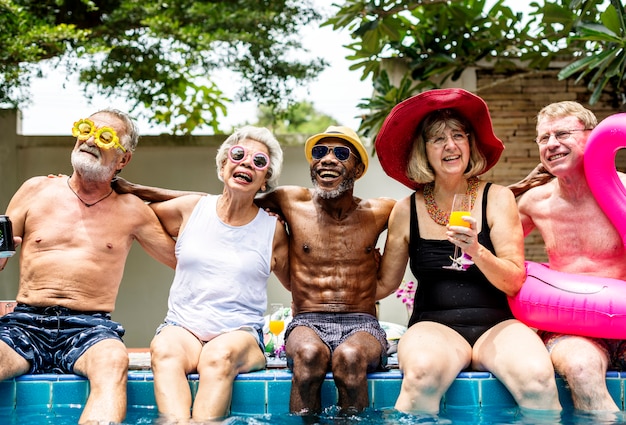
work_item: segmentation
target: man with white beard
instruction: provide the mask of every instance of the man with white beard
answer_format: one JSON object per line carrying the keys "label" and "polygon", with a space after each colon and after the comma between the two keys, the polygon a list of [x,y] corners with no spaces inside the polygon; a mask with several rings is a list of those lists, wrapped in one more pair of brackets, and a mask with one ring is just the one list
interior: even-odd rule
{"label": "man with white beard", "polygon": [[305,155],[310,164],[310,172],[313,188],[282,186],[260,198],[259,205],[275,211],[284,217],[289,229],[290,246],[289,250],[290,288],[292,295],[293,318],[285,332],[287,363],[293,373],[290,400],[290,411],[304,416],[321,412],[321,387],[327,371],[331,371],[338,390],[338,407],[345,413],[358,412],[369,406],[366,373],[386,366],[387,341],[385,332],[380,326],[376,316],[376,295],[378,262],[377,241],[381,233],[387,228],[388,217],[396,201],[389,198],[360,199],[353,195],[355,181],[365,174],[368,164],[368,153],[357,134],[349,128],[341,126],[331,126],[324,132],[310,137],[305,144]]}
{"label": "man with white beard", "polygon": [[[90,386],[90,393],[79,423],[121,423],[126,415],[126,389],[128,356],[122,338],[125,329],[111,318],[128,254],[134,239],[154,258],[171,267],[175,267],[174,240],[166,233],[152,209],[136,196],[128,194],[121,195],[111,190],[111,181],[130,161],[138,140],[136,127],[128,115],[116,110],[103,110],[74,123],[73,134],[77,140],[71,155],[73,175],[31,177],[20,187],[11,200],[6,212],[12,222],[16,245],[21,243],[20,264],[20,278],[15,311],[0,318],[0,381],[27,373],[73,373],[88,377]],[[0,260],[0,271],[6,266],[7,258]]]}

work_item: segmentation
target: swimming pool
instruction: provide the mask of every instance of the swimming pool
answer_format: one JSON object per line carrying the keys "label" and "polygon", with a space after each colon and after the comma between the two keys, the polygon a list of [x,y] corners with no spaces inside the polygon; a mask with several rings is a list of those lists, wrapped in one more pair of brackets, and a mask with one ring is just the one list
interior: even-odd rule
{"label": "swimming pool", "polygon": [[[479,372],[464,372],[459,375],[442,400],[442,413],[438,416],[425,415],[421,416],[400,414],[392,409],[400,390],[401,372],[395,368],[387,372],[379,372],[368,375],[368,387],[370,398],[370,409],[357,417],[340,417],[334,407],[337,400],[336,388],[329,373],[322,387],[322,402],[326,411],[312,423],[357,423],[361,425],[386,424],[453,424],[457,425],[482,424],[552,424],[575,425],[592,423],[599,424],[613,424],[626,423],[626,417],[623,412],[603,418],[573,412],[570,394],[562,379],[557,379],[560,398],[565,411],[558,417],[520,414],[512,397],[499,381],[489,373]],[[26,375],[13,379],[0,382],[0,424],[59,425],[75,425],[86,400],[89,388],[87,379],[74,375],[45,374],[41,375]],[[262,371],[239,375],[235,381],[231,408],[232,414],[224,424],[258,424],[303,425],[302,418],[287,414],[292,373],[284,369],[267,369]],[[161,425],[156,408],[153,387],[153,376],[150,370],[130,370],[128,376],[128,413],[124,424]],[[624,384],[626,380],[626,372],[608,372],[607,385],[617,404],[624,410]],[[198,375],[189,375],[189,383],[194,395],[198,384]]]}

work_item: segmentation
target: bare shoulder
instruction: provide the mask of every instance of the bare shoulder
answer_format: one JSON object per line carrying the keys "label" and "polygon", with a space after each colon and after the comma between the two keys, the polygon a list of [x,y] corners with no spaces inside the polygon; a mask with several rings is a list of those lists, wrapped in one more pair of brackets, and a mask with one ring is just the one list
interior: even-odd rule
{"label": "bare shoulder", "polygon": [[551,180],[543,185],[534,187],[529,190],[518,197],[517,202],[519,212],[523,215],[535,216],[538,211],[544,210],[547,202],[549,202],[554,191],[556,179]]}
{"label": "bare shoulder", "polygon": [[365,206],[369,208],[377,211],[390,213],[396,203],[395,199],[384,197],[380,197],[378,198],[361,199],[359,203],[361,206]]}
{"label": "bare shoulder", "polygon": [[489,200],[496,199],[507,199],[509,198],[514,200],[515,198],[513,191],[509,188],[495,183],[492,183],[490,187],[488,192]]}
{"label": "bare shoulder", "polygon": [[412,195],[409,195],[396,202],[394,202],[393,208],[394,214],[403,213],[401,214],[406,214],[410,213],[412,199]]}
{"label": "bare shoulder", "polygon": [[27,180],[23,183],[22,188],[28,190],[40,190],[58,184],[63,184],[69,176],[65,175],[50,175],[46,176],[38,176],[32,177]]}
{"label": "bare shoulder", "polygon": [[312,198],[311,190],[307,188],[299,186],[291,185],[287,185],[285,186],[281,186],[277,188],[267,196],[275,197],[282,200],[303,201],[310,201]]}
{"label": "bare shoulder", "polygon": [[545,200],[550,197],[554,190],[555,186],[556,179],[551,180],[553,181],[548,182],[543,185],[534,187],[530,189],[518,198],[518,203],[522,204],[525,203],[533,203]]}

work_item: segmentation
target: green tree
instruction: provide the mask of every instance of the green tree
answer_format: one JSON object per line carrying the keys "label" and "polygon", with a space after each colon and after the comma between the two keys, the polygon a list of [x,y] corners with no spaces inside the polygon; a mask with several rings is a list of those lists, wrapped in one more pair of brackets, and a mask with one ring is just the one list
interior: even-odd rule
{"label": "green tree", "polygon": [[[350,31],[354,42],[347,46],[352,52],[347,58],[355,62],[350,69],[362,70],[362,79],[371,77],[374,83],[374,93],[371,98],[363,99],[359,107],[367,111],[361,124],[360,131],[374,139],[385,117],[397,103],[425,89],[439,87],[448,80],[456,80],[466,68],[487,66],[501,73],[517,74],[541,72],[557,60],[572,63],[561,71],[559,78],[576,78],[587,85],[593,92],[589,101],[593,104],[609,85],[619,99],[624,99],[626,88],[624,81],[624,69],[626,65],[626,30],[623,5],[617,0],[613,0],[606,6],[604,0],[545,0],[543,4],[531,2],[531,12],[526,16],[504,5],[504,0],[498,0],[489,9],[485,0],[450,1],[446,0],[347,0],[340,7],[336,14],[324,24]],[[401,77],[394,82],[387,69],[401,70]]]}
{"label": "green tree", "polygon": [[322,132],[332,125],[338,125],[337,120],[330,116],[315,109],[312,103],[305,101],[292,104],[282,113],[277,115],[272,109],[266,106],[260,106],[258,110],[257,117],[258,121],[254,125],[270,128],[274,134],[293,134],[310,135]]}
{"label": "green tree", "polygon": [[212,74],[219,69],[231,69],[241,80],[241,89],[237,96],[240,101],[255,100],[277,110],[288,108],[291,91],[314,78],[328,65],[318,57],[304,62],[297,53],[303,48],[297,35],[302,26],[321,19],[309,0],[298,1],[276,0],[172,0],[166,1],[108,0],[0,0],[0,104],[18,107],[29,100],[29,79],[41,75],[42,61],[51,62],[56,67],[64,67],[68,75],[78,75],[87,97],[95,94],[114,95],[130,100],[135,111],[149,111],[142,114],[154,123],[166,125],[176,133],[189,133],[196,127],[207,125],[218,131],[219,114],[224,114],[230,101],[212,79]]}

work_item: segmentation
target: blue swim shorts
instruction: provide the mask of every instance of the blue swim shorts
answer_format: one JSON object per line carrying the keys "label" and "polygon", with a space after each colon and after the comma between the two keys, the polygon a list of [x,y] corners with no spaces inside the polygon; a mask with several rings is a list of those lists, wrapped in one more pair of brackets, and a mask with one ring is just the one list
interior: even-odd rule
{"label": "blue swim shorts", "polygon": [[36,307],[18,303],[13,312],[0,317],[0,339],[8,345],[31,364],[30,374],[50,373],[72,373],[76,362],[89,348],[98,342],[107,339],[115,339],[121,341],[125,331],[121,324],[111,320],[111,314],[104,312],[87,312],[71,310],[67,308],[58,306],[44,307]]}

